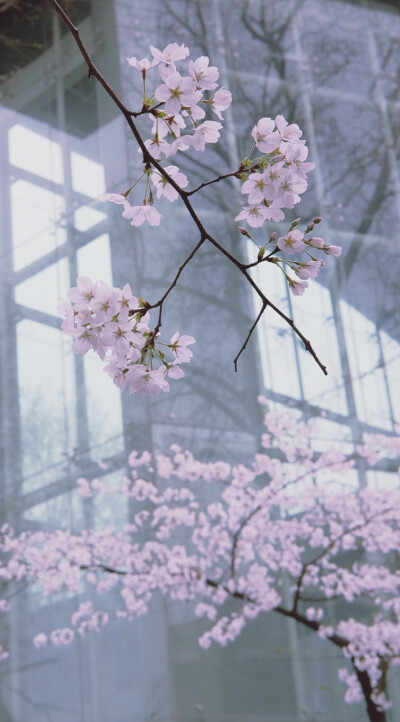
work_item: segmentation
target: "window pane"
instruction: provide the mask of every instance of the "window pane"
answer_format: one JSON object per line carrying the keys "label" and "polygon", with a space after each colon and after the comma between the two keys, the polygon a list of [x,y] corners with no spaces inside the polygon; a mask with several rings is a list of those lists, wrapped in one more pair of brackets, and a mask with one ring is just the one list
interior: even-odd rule
{"label": "window pane", "polygon": [[9,131],[9,160],[11,164],[36,175],[59,184],[63,183],[62,151],[59,144],[40,134],[21,125],[17,124],[12,127]]}
{"label": "window pane", "polygon": [[27,492],[67,475],[68,469],[68,457],[76,444],[74,361],[71,340],[60,331],[29,320],[24,320],[17,325],[18,374],[20,389],[21,423],[22,441],[22,463],[24,480],[23,489]]}
{"label": "window pane", "polygon": [[61,225],[61,219],[65,209],[64,198],[59,194],[22,180],[18,180],[11,185],[12,240],[14,249],[14,270],[19,270],[52,250],[66,241],[66,231]]}

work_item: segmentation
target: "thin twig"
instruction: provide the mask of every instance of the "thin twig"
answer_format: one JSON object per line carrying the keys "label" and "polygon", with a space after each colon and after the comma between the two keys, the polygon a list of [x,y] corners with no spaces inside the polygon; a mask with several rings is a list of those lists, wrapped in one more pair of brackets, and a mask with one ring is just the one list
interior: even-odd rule
{"label": "thin twig", "polygon": [[261,257],[263,258],[256,258],[258,259],[254,262],[245,265],[246,269],[254,267],[260,264],[260,263],[267,262],[274,263],[275,261],[270,260],[273,255],[279,252],[280,249],[276,246],[273,251],[272,251],[266,256]]}
{"label": "thin twig", "polygon": [[196,193],[205,187],[218,182],[224,179],[231,177],[237,177],[244,169],[240,168],[236,171],[232,172],[221,175],[209,181],[202,183],[194,189],[190,191],[186,192],[186,196],[188,197]]}
{"label": "thin twig", "polygon": [[142,109],[139,111],[128,111],[129,115],[136,118],[141,116],[144,115],[154,113],[157,109],[163,105],[163,103],[159,103],[159,104],[149,107],[147,105],[143,105]]}
{"label": "thin twig", "polygon": [[157,334],[161,325],[162,310],[163,304],[165,300],[169,294],[176,285],[179,278],[182,272],[186,266],[191,260],[199,249],[206,239],[205,235],[201,237],[199,241],[185,260],[179,267],[177,272],[172,282],[164,294],[161,298],[157,303],[151,305],[147,305],[147,309],[159,307],[159,316],[157,324],[154,330],[154,334]]}
{"label": "thin twig", "polygon": [[233,360],[235,372],[237,372],[237,363],[239,358],[242,353],[246,348],[251,336],[259,321],[262,315],[267,307],[268,303],[263,301],[261,309],[255,321],[250,329],[246,338],[242,346],[234,360]]}

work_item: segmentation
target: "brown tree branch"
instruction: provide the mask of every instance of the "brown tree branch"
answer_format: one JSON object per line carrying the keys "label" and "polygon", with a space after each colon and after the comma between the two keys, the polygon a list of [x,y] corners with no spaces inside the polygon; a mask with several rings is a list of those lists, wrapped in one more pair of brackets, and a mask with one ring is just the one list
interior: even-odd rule
{"label": "brown tree branch", "polygon": [[215,183],[219,182],[224,179],[231,177],[237,177],[245,170],[241,167],[236,171],[227,173],[219,176],[211,180],[202,183],[194,189],[186,192],[186,196],[188,197],[196,193],[205,187]]}
{"label": "brown tree branch", "polygon": [[[269,300],[247,272],[247,267],[227,250],[207,232],[189,200],[189,195],[208,184],[203,184],[191,192],[185,191],[174,181],[160,164],[149,152],[132,118],[143,113],[143,109],[136,114],[128,109],[114,91],[94,64],[87,51],[80,37],[78,29],[72,22],[57,0],[48,0],[52,6],[71,33],[77,45],[88,68],[88,78],[95,77],[119,109],[125,118],[136,141],[143,155],[143,162],[154,167],[177,192],[187,209],[192,219],[199,230],[202,241],[207,240],[238,268],[260,298],[262,302],[262,308],[246,339],[234,361],[235,371],[237,370],[237,361],[244,350],[254,330],[267,306],[277,313],[288,324],[303,343],[305,348],[312,356],[325,375],[327,375],[327,370],[325,366],[319,359],[310,342],[295,325],[294,321]],[[159,302],[150,307],[156,306],[160,308],[158,329],[161,325],[161,309],[163,301],[176,283],[173,284],[167,291]],[[194,254],[193,251],[184,263],[183,268],[190,261]],[[222,178],[237,174],[236,172],[220,177]],[[178,279],[181,271],[178,271],[176,279]],[[217,178],[210,182],[217,182]]]}
{"label": "brown tree branch", "polygon": [[339,541],[340,542],[346,536],[355,532],[363,528],[376,518],[392,510],[388,506],[385,509],[377,511],[368,518],[347,529],[343,530],[343,532],[333,539],[330,542],[327,546],[323,548],[319,554],[312,560],[304,564],[301,572],[296,582],[296,591],[293,603],[293,611],[297,611],[298,604],[301,599],[301,589],[304,577],[309,567],[314,565],[321,561],[328,554],[332,551]]}

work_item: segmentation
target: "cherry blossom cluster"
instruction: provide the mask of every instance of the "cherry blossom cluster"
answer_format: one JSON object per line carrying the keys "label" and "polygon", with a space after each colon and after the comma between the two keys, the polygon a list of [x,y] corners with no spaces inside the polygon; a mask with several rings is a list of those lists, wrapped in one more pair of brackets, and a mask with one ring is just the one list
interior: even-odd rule
{"label": "cherry blossom cluster", "polygon": [[185,376],[180,364],[189,362],[193,355],[188,346],[196,342],[193,337],[174,333],[168,344],[158,341],[158,333],[149,328],[150,316],[145,302],[132,295],[130,285],[126,284],[122,289],[109,287],[104,281],[93,283],[88,277],[79,277],[76,285],[68,293],[69,301],[62,301],[59,306],[59,311],[66,317],[61,328],[74,338],[74,351],[79,354],[84,354],[93,349],[107,364],[104,369],[111,377],[116,385],[122,389],[128,386],[130,394],[138,391],[141,395],[153,395],[170,390],[167,377],[178,379]]}
{"label": "cherry blossom cluster", "polygon": [[[162,51],[150,45],[152,59],[144,58],[140,60],[135,57],[128,58],[128,63],[142,74],[143,82],[143,110],[153,109],[148,115],[152,123],[151,138],[145,140],[145,145],[153,157],[157,159],[173,157],[178,151],[204,151],[207,143],[218,143],[222,123],[212,120],[204,120],[207,106],[222,121],[222,112],[231,104],[232,96],[230,92],[222,87],[217,90],[219,74],[217,67],[209,65],[209,57],[202,56],[188,62],[188,75],[181,75],[175,64],[188,58],[190,50],[184,45],[170,43]],[[160,224],[162,216],[153,204],[155,191],[157,198],[164,197],[172,203],[178,198],[178,193],[168,180],[157,170],[145,164],[145,169],[140,179],[146,176],[146,186],[143,203],[138,205],[132,205],[127,199],[137,182],[123,194],[113,193],[105,194],[104,199],[124,206],[123,217],[130,219],[131,225],[139,226],[146,221],[152,226]],[[186,175],[182,173],[176,165],[167,165],[165,170],[169,177],[181,188],[186,188],[188,181]],[[146,83],[148,71],[156,67],[162,82],[156,87],[152,95],[147,98]]]}
{"label": "cherry blossom cluster", "polygon": [[[142,74],[144,86],[143,108],[153,108],[150,118],[153,122],[152,135],[145,143],[153,157],[172,157],[178,150],[185,151],[191,148],[197,151],[204,151],[206,143],[217,143],[222,123],[211,120],[203,120],[206,116],[205,106],[209,108],[222,121],[222,112],[230,106],[232,99],[230,91],[218,86],[219,71],[217,67],[209,65],[209,57],[202,56],[188,62],[188,75],[183,75],[177,70],[176,63],[187,59],[190,51],[184,44],[170,43],[162,51],[150,45],[152,61],[147,58],[139,60],[134,57],[128,58],[128,63]],[[146,96],[146,81],[147,71],[156,66],[163,84],[158,85],[150,98]]]}
{"label": "cherry blossom cluster", "polygon": [[[307,188],[307,175],[315,167],[314,163],[307,162],[308,150],[305,139],[301,139],[302,132],[297,124],[289,124],[282,115],[277,115],[275,119],[264,117],[253,127],[252,134],[254,142],[250,154],[243,160],[240,177],[243,181],[241,192],[248,195],[248,202],[236,217],[236,221],[245,220],[253,228],[259,228],[267,221],[282,221],[284,217],[283,209],[292,209],[300,200],[300,196]],[[301,219],[296,219],[290,226],[288,233],[278,238],[278,234],[273,232],[266,243],[260,246],[246,229],[239,227],[240,232],[255,242],[259,249],[257,258],[260,263],[264,259],[277,264],[283,271],[293,295],[302,295],[308,286],[307,280],[316,278],[324,263],[322,259],[314,256],[316,248],[328,255],[339,256],[342,250],[340,246],[328,244],[320,237],[310,235],[314,228],[322,219],[318,217],[302,232],[296,227]],[[280,252],[289,255],[304,253],[307,259],[300,261],[288,261],[274,255]],[[291,269],[299,279],[291,278],[284,270],[284,265]],[[255,158],[251,156],[256,148],[262,155]]]}
{"label": "cherry blossom cluster", "polygon": [[[153,594],[160,591],[174,600],[192,601],[196,615],[205,619],[205,628],[198,641],[205,650],[213,643],[223,645],[235,640],[249,621],[269,611],[291,617],[341,649],[350,667],[339,670],[339,678],[347,684],[346,701],[355,702],[364,698],[360,682],[365,676],[372,689],[371,699],[378,710],[389,706],[382,685],[382,666],[400,664],[400,573],[391,562],[400,545],[400,488],[381,491],[369,487],[355,492],[353,483],[346,489],[346,477],[356,461],[337,448],[316,452],[313,446],[313,426],[296,421],[289,413],[266,411],[260,450],[248,464],[200,461],[191,452],[173,444],[168,454],[130,453],[129,471],[120,484],[110,485],[100,479],[78,479],[77,492],[86,504],[95,495],[118,494],[130,504],[131,516],[125,527],[118,526],[75,533],[63,530],[47,532],[28,531],[18,536],[6,524],[0,531],[0,580],[35,583],[47,596],[67,590],[78,595],[84,581],[102,597],[102,603],[81,600],[66,627],[38,632],[33,641],[38,648],[49,642],[58,646],[70,644],[75,636],[99,630],[115,617],[128,620],[147,611]],[[400,448],[399,437],[384,446],[391,454]],[[354,618],[361,607],[353,603],[361,599],[368,599],[361,619]],[[234,611],[228,614],[224,602],[232,596],[236,599]],[[359,447],[361,455],[365,457],[376,438]],[[5,614],[11,605],[4,595],[0,608]],[[282,572],[289,581],[290,595],[283,589]],[[113,591],[112,607],[107,606],[107,593]],[[120,604],[115,612],[115,594],[119,592]],[[212,499],[203,489],[212,485]],[[337,598],[341,605],[334,611]]]}
{"label": "cherry blossom cluster", "polygon": [[[188,75],[178,72],[176,64],[189,58],[189,48],[172,42],[162,51],[150,45],[152,59],[130,57],[127,62],[141,74],[143,81],[143,111],[152,122],[152,137],[144,142],[152,157],[158,161],[174,156],[177,152],[190,150],[204,151],[207,143],[218,143],[222,123],[204,119],[206,114],[203,106],[208,106],[222,121],[222,111],[229,107],[232,97],[229,91],[218,87],[219,70],[204,56],[188,61]],[[252,228],[260,228],[266,220],[278,222],[284,219],[283,209],[292,209],[300,200],[300,195],[307,189],[307,176],[315,164],[307,161],[308,149],[298,124],[289,124],[281,114],[274,119],[267,117],[261,118],[252,130],[253,146],[234,175],[243,181],[241,192],[248,195],[248,202],[234,220],[245,220]],[[308,285],[307,280],[316,278],[324,260],[314,255],[316,248],[329,255],[338,256],[342,252],[339,246],[326,244],[321,237],[306,236],[320,219],[315,219],[303,233],[296,227],[299,219],[291,224],[287,234],[279,237],[274,232],[267,243],[259,247],[258,261],[267,260],[278,264],[283,272],[294,295],[302,295]],[[186,189],[189,180],[176,164],[164,167],[166,176],[149,162],[145,162],[143,174],[124,193],[106,193],[103,199],[123,206],[122,215],[134,226],[140,226],[146,222],[153,226],[160,224],[162,216],[154,204],[154,194],[173,203],[179,196],[178,189]],[[162,82],[148,98],[146,87],[147,74],[156,67]],[[132,205],[128,199],[142,178],[146,179],[143,203]],[[277,253],[291,254],[305,253],[305,260],[290,260],[270,256]],[[284,266],[294,271],[297,278],[289,276]],[[243,234],[254,240],[248,231],[240,229]],[[252,156],[256,149],[260,153],[257,157]]]}
{"label": "cherry blossom cluster", "polygon": [[243,207],[236,220],[246,220],[251,227],[261,227],[265,221],[280,221],[284,219],[283,208],[292,209],[300,200],[300,195],[307,189],[307,173],[315,167],[314,163],[306,162],[308,151],[305,140],[301,139],[302,132],[297,124],[288,124],[283,115],[277,115],[275,120],[269,117],[260,119],[252,130],[253,146],[262,154],[257,158],[251,158],[252,151],[241,165],[251,166],[249,170],[242,173],[243,183],[241,192],[248,195],[248,204]]}
{"label": "cherry blossom cluster", "polygon": [[[317,217],[305,228],[304,232],[297,228],[300,218],[292,222],[286,235],[279,237],[276,232],[271,233],[267,241],[262,247],[257,242],[246,229],[239,227],[239,231],[257,245],[258,249],[257,259],[259,263],[265,260],[278,266],[286,278],[291,291],[295,296],[302,295],[308,286],[307,280],[316,278],[320,270],[324,265],[323,259],[315,255],[315,251],[318,250],[330,256],[340,256],[341,246],[326,244],[322,238],[312,235],[315,226],[321,222],[321,218]],[[288,260],[280,254],[291,256],[304,253],[305,260]],[[298,278],[293,278],[287,273],[287,269],[293,271]]]}

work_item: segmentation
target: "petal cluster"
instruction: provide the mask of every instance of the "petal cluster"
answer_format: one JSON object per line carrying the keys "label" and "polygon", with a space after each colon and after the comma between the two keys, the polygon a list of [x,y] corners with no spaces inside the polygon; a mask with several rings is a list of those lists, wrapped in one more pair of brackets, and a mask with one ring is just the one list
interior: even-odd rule
{"label": "petal cluster", "polygon": [[144,98],[144,104],[155,105],[155,109],[150,115],[153,122],[152,137],[146,141],[146,145],[152,154],[158,157],[171,157],[179,151],[185,151],[191,148],[197,151],[204,151],[206,143],[215,143],[219,136],[218,130],[222,128],[222,124],[207,120],[201,123],[205,117],[205,106],[209,106],[221,121],[223,113],[231,104],[232,96],[229,90],[218,87],[219,71],[216,66],[211,66],[208,56],[201,56],[188,62],[188,74],[182,74],[177,68],[177,63],[189,57],[189,49],[184,45],[171,43],[162,50],[149,46],[153,58],[152,62],[146,58],[140,61],[135,58],[128,58],[130,65],[146,75],[148,71],[157,66],[162,83],[155,87],[152,99]]}
{"label": "petal cluster", "polygon": [[167,376],[177,379],[185,374],[180,368],[180,364],[191,361],[192,353],[187,347],[195,342],[194,338],[186,335],[180,336],[178,331],[173,335],[169,344],[161,344],[166,351],[161,349],[157,334],[152,331],[149,325],[150,317],[145,304],[132,294],[129,284],[124,285],[123,289],[112,288],[103,282],[93,283],[88,277],[79,277],[76,286],[68,292],[69,301],[62,301],[59,308],[65,319],[62,325],[63,330],[74,338],[74,351],[79,354],[84,354],[93,349],[106,363],[105,370],[112,378],[114,383],[122,389],[128,386],[130,393],[138,392],[142,395],[153,395],[170,390]]}
{"label": "petal cluster", "polygon": [[[251,165],[241,189],[242,194],[248,194],[248,203],[237,216],[236,220],[246,220],[251,227],[259,227],[266,220],[283,220],[284,216],[283,209],[292,209],[300,200],[300,195],[307,189],[307,173],[315,167],[313,163],[306,162],[308,151],[305,141],[301,139],[302,132],[296,124],[289,125],[282,115],[278,115],[275,119],[265,117],[259,120],[252,130],[252,135],[256,149],[263,154],[260,158],[246,158],[247,165]],[[267,213],[260,210],[263,206],[267,209]]]}

